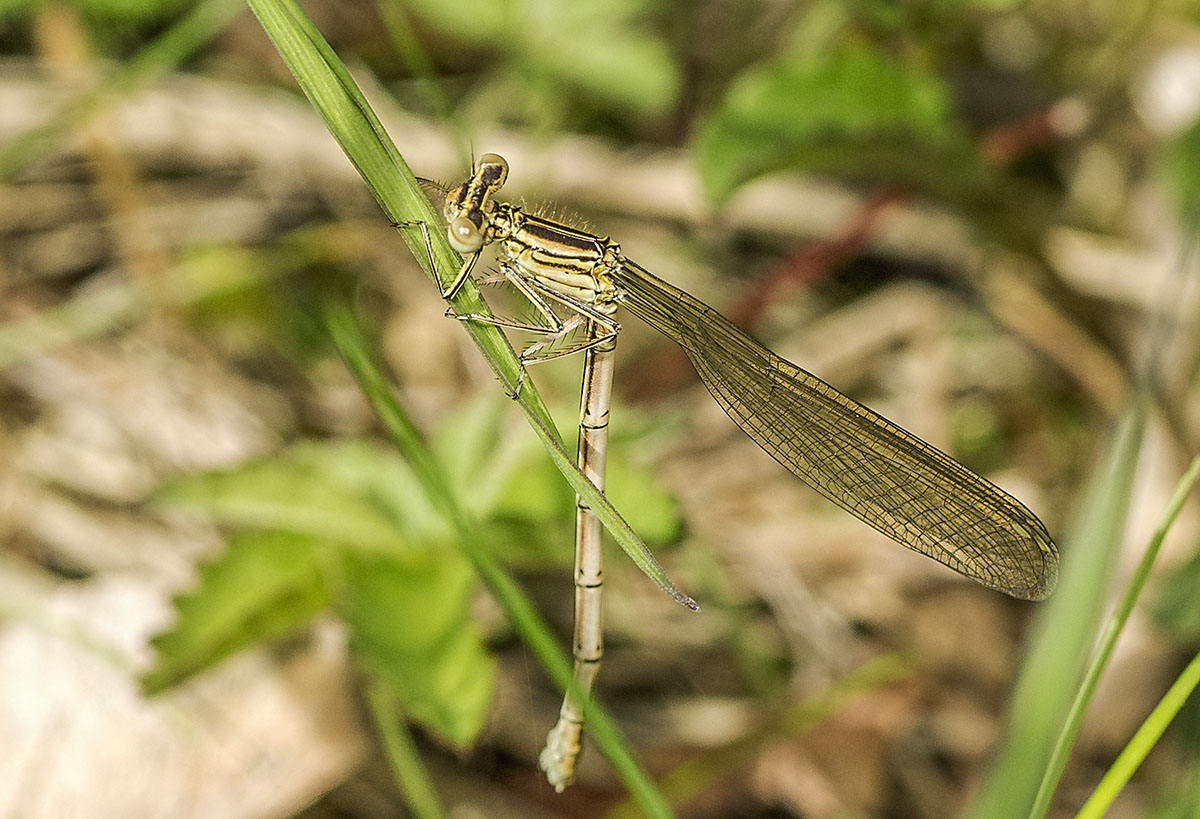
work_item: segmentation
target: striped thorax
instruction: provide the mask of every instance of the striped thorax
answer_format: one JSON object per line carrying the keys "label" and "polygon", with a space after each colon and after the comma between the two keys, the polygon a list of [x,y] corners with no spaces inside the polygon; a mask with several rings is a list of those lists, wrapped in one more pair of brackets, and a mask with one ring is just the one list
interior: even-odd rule
{"label": "striped thorax", "polygon": [[484,154],[478,161],[472,177],[447,195],[444,212],[447,221],[449,242],[461,254],[476,254],[486,245],[497,244],[499,252],[498,261],[501,267],[514,267],[520,275],[534,279],[544,288],[572,303],[586,305],[607,314],[614,312],[617,290],[609,274],[624,262],[618,243],[524,212],[520,207],[494,200],[492,196],[507,178],[508,168],[506,161],[496,154]]}

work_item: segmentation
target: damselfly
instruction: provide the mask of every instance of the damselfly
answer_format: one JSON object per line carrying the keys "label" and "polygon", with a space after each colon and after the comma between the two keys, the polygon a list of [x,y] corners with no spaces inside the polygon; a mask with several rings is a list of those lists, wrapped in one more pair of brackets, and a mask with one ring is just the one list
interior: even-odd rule
{"label": "damselfly", "polygon": [[[485,153],[462,185],[442,189],[449,242],[466,260],[442,297],[451,299],[473,271],[484,247],[496,245],[499,272],[529,303],[537,316],[528,323],[475,314],[455,317],[542,334],[519,354],[523,366],[577,352],[585,352],[578,457],[580,469],[603,491],[614,349],[619,327],[615,314],[621,306],[681,346],[716,401],[759,446],[827,499],[898,542],[987,586],[1021,599],[1044,600],[1056,583],[1058,550],[1042,522],[1019,501],[932,446],[757,343],[716,311],[626,258],[617,243],[493,199],[509,174],[504,158]],[[602,656],[600,522],[582,500],[577,500],[574,655],[577,686],[584,699],[590,695]],[[560,791],[573,780],[582,734],[582,703],[569,692],[538,761],[551,784]],[[432,257],[425,223],[398,224],[421,227]]]}

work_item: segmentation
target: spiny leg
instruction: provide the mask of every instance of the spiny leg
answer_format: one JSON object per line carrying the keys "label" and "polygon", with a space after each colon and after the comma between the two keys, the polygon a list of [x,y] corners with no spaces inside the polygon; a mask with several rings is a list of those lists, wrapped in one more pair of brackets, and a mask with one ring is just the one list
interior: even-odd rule
{"label": "spiny leg", "polygon": [[430,236],[426,222],[419,220],[409,220],[400,222],[390,222],[394,228],[418,227],[421,232],[430,266],[438,283],[440,294],[443,299],[448,301],[454,298],[470,275],[476,264],[480,255],[480,250],[470,254],[464,259],[463,264],[449,286],[443,288],[440,274],[435,260]]}
{"label": "spiny leg", "polygon": [[[529,365],[552,360],[584,351],[614,339],[620,327],[608,313],[543,287],[535,280],[522,275],[516,266],[505,266],[501,271],[505,281],[513,285],[537,311],[545,323],[520,322],[483,314],[458,314],[448,310],[446,315],[464,321],[474,321],[508,329],[544,334],[541,338],[525,347],[519,355],[520,371],[517,384],[510,397],[516,398],[519,394]],[[586,324],[590,329],[582,340],[553,350],[546,349]],[[570,312],[566,319],[561,318],[548,304],[547,298],[563,305]]]}
{"label": "spiny leg", "polygon": [[[504,269],[504,279],[517,285],[518,289],[548,321],[545,325],[535,325],[504,320],[495,316],[475,313],[465,314],[457,313],[451,305],[447,307],[444,316],[462,321],[474,321],[494,326],[533,332],[557,334],[562,332],[562,323],[545,302],[529,289],[521,280],[519,275]],[[434,256],[427,223],[421,220],[390,222],[394,228],[416,227],[420,230],[431,269],[438,284],[441,297],[448,302],[455,296],[469,277],[479,258],[481,250],[468,255],[450,285],[442,288],[441,278]],[[516,385],[509,396],[514,399],[518,398],[525,378],[525,367],[527,363],[534,363],[523,358],[519,360],[520,369]]]}

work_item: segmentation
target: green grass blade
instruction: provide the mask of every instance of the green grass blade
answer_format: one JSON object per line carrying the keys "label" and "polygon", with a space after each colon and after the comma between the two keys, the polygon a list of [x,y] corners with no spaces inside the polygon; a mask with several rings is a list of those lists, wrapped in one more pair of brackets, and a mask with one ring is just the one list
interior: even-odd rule
{"label": "green grass blade", "polygon": [[374,680],[368,689],[368,705],[385,754],[397,785],[415,819],[445,819],[446,815],[433,784],[421,762],[415,742],[404,721],[395,695],[386,685]]}
{"label": "green grass blade", "polygon": [[1095,477],[1085,493],[1083,506],[1063,545],[1063,570],[1057,591],[1042,608],[1028,655],[1013,696],[1007,740],[968,815],[980,819],[1011,819],[1028,815],[1094,644],[1122,535],[1135,468],[1146,424],[1148,398],[1139,392],[1118,421],[1116,431]]}
{"label": "green grass blade", "polygon": [[[442,222],[346,69],[314,26],[292,0],[247,0],[251,8],[331,132],[393,222],[419,221],[433,227]],[[588,503],[617,542],[640,569],[676,601],[695,610],[699,606],[675,587],[648,548],[600,491],[578,469],[572,456],[566,451],[546,407],[529,379],[524,379],[517,402],[555,464],[573,488]],[[519,363],[500,329],[477,322],[462,322],[505,388],[512,393],[519,380]],[[462,259],[450,248],[442,229],[430,228],[429,237],[435,269],[425,269],[444,288],[461,267]],[[467,285],[454,297],[453,306],[460,315],[489,313],[476,287]],[[416,227],[401,231],[405,240],[423,267],[430,263],[423,235]]]}
{"label": "green grass blade", "polygon": [[[475,522],[466,514],[450,489],[448,481],[406,413],[396,399],[382,373],[370,357],[367,346],[352,316],[344,306],[330,310],[328,324],[340,351],[396,445],[422,477],[422,485],[430,495],[430,501],[443,512],[455,530],[459,545],[527,645],[555,683],[564,690],[576,688],[571,662],[559,648],[553,635],[516,584],[486,547]],[[592,700],[585,707],[585,722],[593,740],[647,816],[660,819],[671,816],[669,806],[635,758],[628,744],[606,712]]]}
{"label": "green grass blade", "polygon": [[1077,819],[1098,819],[1106,813],[1121,790],[1154,746],[1200,682],[1200,653],[1194,657],[1153,710],[1115,761],[1077,815]]}
{"label": "green grass blade", "polygon": [[1059,782],[1069,752],[1078,734],[1086,708],[1125,624],[1143,587],[1167,533],[1200,477],[1200,456],[1194,460],[1177,486],[1139,564],[1126,587],[1121,599],[1106,625],[1052,754],[1030,814],[1035,819],[1040,819],[1046,815],[1052,795]]}

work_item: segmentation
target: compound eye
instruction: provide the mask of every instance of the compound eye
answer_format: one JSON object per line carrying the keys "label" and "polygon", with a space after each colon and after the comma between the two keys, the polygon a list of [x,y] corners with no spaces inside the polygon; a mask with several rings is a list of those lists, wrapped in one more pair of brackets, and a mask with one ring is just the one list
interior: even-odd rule
{"label": "compound eye", "polygon": [[452,247],[460,254],[473,253],[482,247],[483,239],[481,232],[471,220],[465,216],[459,216],[450,221],[448,228],[448,240]]}

